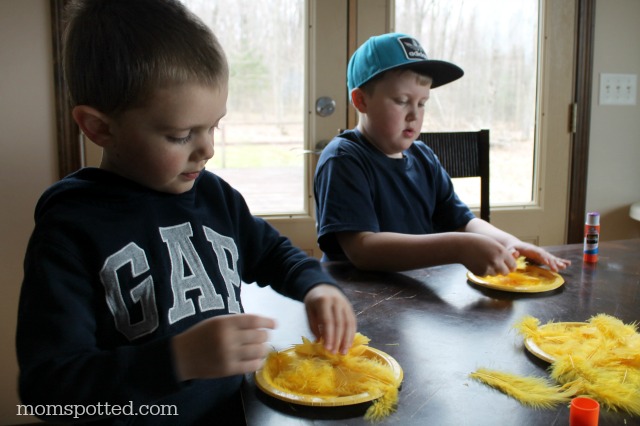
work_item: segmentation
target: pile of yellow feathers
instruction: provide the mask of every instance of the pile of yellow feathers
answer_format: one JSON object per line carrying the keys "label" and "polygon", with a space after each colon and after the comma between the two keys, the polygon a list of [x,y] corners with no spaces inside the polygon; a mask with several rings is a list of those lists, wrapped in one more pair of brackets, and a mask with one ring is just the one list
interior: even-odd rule
{"label": "pile of yellow feathers", "polygon": [[303,343],[294,346],[294,351],[273,351],[269,354],[263,367],[270,383],[274,388],[297,394],[329,399],[362,394],[380,395],[366,411],[365,418],[373,421],[382,419],[395,411],[398,399],[398,387],[397,378],[392,368],[374,357],[363,356],[367,350],[370,339],[357,332],[352,347],[346,355],[332,353],[326,350],[321,341],[314,343],[302,336]]}
{"label": "pile of yellow feathers", "polygon": [[541,326],[538,319],[527,316],[514,326],[525,339],[529,339],[540,349],[551,356],[553,361],[549,369],[551,378],[555,383],[545,378],[535,377],[521,377],[508,373],[483,369],[473,372],[470,377],[495,388],[529,406],[539,408],[549,408],[561,403],[565,403],[578,396],[587,396],[597,400],[603,406],[612,411],[625,411],[633,415],[640,415],[640,336],[637,331],[637,323],[625,324],[617,318],[604,314],[598,314],[579,326],[568,326],[564,323],[551,323]]}

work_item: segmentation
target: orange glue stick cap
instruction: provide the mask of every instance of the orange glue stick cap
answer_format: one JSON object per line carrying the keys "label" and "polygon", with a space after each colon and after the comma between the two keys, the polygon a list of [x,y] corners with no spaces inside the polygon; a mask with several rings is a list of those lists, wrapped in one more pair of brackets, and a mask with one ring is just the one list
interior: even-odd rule
{"label": "orange glue stick cap", "polygon": [[599,403],[593,399],[585,397],[578,397],[571,400],[570,411],[570,426],[597,426],[599,417]]}

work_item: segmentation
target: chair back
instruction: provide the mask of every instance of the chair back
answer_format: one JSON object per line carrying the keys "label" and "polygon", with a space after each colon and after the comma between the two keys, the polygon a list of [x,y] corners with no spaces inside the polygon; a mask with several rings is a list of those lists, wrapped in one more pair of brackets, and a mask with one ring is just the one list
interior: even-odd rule
{"label": "chair back", "polygon": [[451,178],[480,177],[480,217],[489,223],[490,217],[489,190],[489,130],[481,130],[476,132],[449,132],[421,133],[418,138],[430,147],[438,157],[441,163]]}

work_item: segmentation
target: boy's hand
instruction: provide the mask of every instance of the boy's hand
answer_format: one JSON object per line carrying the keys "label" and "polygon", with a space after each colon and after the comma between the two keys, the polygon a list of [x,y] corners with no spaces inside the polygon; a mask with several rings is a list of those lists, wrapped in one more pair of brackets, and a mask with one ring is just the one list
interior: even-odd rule
{"label": "boy's hand", "polygon": [[269,318],[250,314],[232,314],[210,318],[195,325],[174,337],[172,341],[175,368],[179,379],[183,381],[198,378],[214,378],[246,373],[255,371],[260,368],[264,359],[270,350],[266,343],[268,339],[268,333],[266,329],[274,329],[276,325],[274,320]]}
{"label": "boy's hand", "polygon": [[465,242],[461,248],[461,263],[474,274],[479,276],[492,275],[505,275],[515,270],[517,266],[516,260],[518,256],[517,250],[513,247],[506,247],[494,239],[483,235],[467,233],[465,235]]}
{"label": "boy's hand", "polygon": [[325,348],[332,353],[340,352],[345,355],[352,345],[356,330],[356,318],[351,304],[343,293],[336,287],[326,284],[320,284],[309,290],[304,299],[310,329],[318,339],[323,339]]}
{"label": "boy's hand", "polygon": [[[548,266],[554,272],[564,269],[572,263],[568,260],[559,258],[549,253],[545,250],[533,244],[523,242],[516,237],[499,229],[492,225],[480,219],[474,218],[462,229],[467,236],[458,249],[462,254],[461,261],[470,271],[477,275],[491,275],[506,274],[516,269],[515,259],[524,256],[540,264]],[[474,257],[473,249],[478,251]]]}
{"label": "boy's hand", "polygon": [[552,271],[556,272],[564,269],[570,265],[571,261],[557,257],[543,249],[533,244],[525,243],[520,241],[512,246],[512,249],[515,250],[518,256],[524,256],[539,264],[548,266]]}

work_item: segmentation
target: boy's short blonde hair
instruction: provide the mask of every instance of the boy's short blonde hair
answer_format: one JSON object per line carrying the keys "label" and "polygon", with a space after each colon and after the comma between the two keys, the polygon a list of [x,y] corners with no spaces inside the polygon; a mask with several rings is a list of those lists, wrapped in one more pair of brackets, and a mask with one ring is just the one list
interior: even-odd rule
{"label": "boy's short blonde hair", "polygon": [[67,24],[64,35],[63,65],[66,82],[74,105],[89,105],[104,113],[115,114],[144,103],[151,93],[158,87],[191,82],[216,87],[227,85],[229,73],[227,61],[223,50],[213,32],[199,19],[177,0],[75,0],[70,3],[66,11]]}

